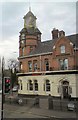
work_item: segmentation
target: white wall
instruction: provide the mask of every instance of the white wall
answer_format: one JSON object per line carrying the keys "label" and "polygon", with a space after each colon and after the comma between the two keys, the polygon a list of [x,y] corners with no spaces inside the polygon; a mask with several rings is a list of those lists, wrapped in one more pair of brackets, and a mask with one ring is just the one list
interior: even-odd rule
{"label": "white wall", "polygon": [[[22,79],[23,86],[23,90],[20,90],[19,88],[18,93],[21,94],[36,94],[43,95],[47,95],[51,94],[53,96],[60,96],[60,93],[58,93],[58,88],[60,84],[60,82],[65,81],[63,80],[67,80],[69,82],[69,86],[73,87],[72,88],[72,92],[71,96],[74,97],[78,96],[78,94],[76,94],[76,87],[77,87],[76,83],[77,83],[78,83],[78,82],[76,82],[77,79],[76,80],[76,75],[74,74],[64,74],[60,75],[45,75],[31,76],[25,76],[21,77],[23,76],[18,77],[18,84],[20,79],[21,81]],[[39,88],[38,86],[38,91],[31,91],[27,90],[27,86],[28,80],[33,80],[31,81],[37,80],[38,82]],[[47,92],[43,90],[43,85],[45,80],[48,80],[46,79],[50,80],[51,86],[51,88],[50,92]]]}

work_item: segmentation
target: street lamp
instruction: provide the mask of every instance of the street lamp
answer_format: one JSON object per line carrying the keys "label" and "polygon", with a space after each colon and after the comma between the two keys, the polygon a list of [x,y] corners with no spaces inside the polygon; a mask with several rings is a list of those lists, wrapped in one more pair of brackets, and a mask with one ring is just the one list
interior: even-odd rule
{"label": "street lamp", "polygon": [[4,57],[2,57],[2,63],[1,61],[2,65],[1,68],[2,66],[2,100],[1,113],[1,120],[3,120],[3,109],[4,97],[4,88],[3,90],[4,86],[3,88],[4,84]]}

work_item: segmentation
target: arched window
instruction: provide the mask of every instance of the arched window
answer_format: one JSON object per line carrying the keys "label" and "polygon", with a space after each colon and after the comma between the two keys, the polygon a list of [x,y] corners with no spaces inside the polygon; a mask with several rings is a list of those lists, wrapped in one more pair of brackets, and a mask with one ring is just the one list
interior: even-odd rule
{"label": "arched window", "polygon": [[23,68],[22,62],[20,62],[20,70],[24,69]]}
{"label": "arched window", "polygon": [[38,70],[37,61],[38,60],[35,60],[33,61],[34,65],[34,71],[37,71]]}
{"label": "arched window", "polygon": [[38,81],[36,80],[34,80],[34,90],[37,91],[38,91]]}
{"label": "arched window", "polygon": [[30,53],[33,49],[33,46],[30,46]]}
{"label": "arched window", "polygon": [[61,70],[65,70],[68,69],[68,59],[67,58],[65,59],[61,59],[59,60],[60,68]]}
{"label": "arched window", "polygon": [[45,67],[46,71],[49,71],[49,60],[47,59],[45,59]]}
{"label": "arched window", "polygon": [[48,80],[46,80],[45,87],[46,87],[46,91],[50,91],[50,81]]}
{"label": "arched window", "polygon": [[22,81],[21,79],[19,82],[19,89],[22,90],[23,90],[23,86]]}
{"label": "arched window", "polygon": [[29,72],[32,72],[32,61],[28,61],[28,66]]}
{"label": "arched window", "polygon": [[23,89],[22,82],[21,84],[21,91]]}
{"label": "arched window", "polygon": [[24,40],[25,39],[25,35],[26,34],[22,33],[21,38],[21,40]]}
{"label": "arched window", "polygon": [[31,80],[29,80],[29,90],[32,91],[33,89],[33,84]]}

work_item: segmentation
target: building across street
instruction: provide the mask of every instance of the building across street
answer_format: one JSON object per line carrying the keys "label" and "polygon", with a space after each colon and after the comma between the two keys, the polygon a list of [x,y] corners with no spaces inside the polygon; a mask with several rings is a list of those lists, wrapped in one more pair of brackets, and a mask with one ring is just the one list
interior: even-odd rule
{"label": "building across street", "polygon": [[78,79],[77,81],[78,75],[78,34],[74,34],[67,36],[65,36],[65,32],[63,30],[59,30],[55,28],[51,31],[52,36],[51,40],[46,41],[42,42],[41,39],[41,33],[36,24],[36,18],[30,9],[27,14],[23,17],[24,21],[24,26],[22,30],[20,31],[19,42],[19,57],[18,57],[20,64],[20,72],[16,75],[18,75],[18,79],[19,87],[18,94],[24,96],[33,96],[37,95],[42,96],[46,96],[50,95],[54,97],[59,97],[63,99],[65,98],[67,99],[69,98],[76,99],[78,98],[78,94],[77,90],[78,86]]}

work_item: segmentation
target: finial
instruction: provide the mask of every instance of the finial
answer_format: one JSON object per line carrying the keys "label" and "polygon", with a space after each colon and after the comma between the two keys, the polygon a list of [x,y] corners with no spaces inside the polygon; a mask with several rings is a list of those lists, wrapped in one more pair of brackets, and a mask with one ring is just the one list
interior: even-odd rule
{"label": "finial", "polygon": [[29,11],[31,11],[31,7],[29,5]]}
{"label": "finial", "polygon": [[31,9],[30,0],[29,1],[29,11],[31,11]]}

